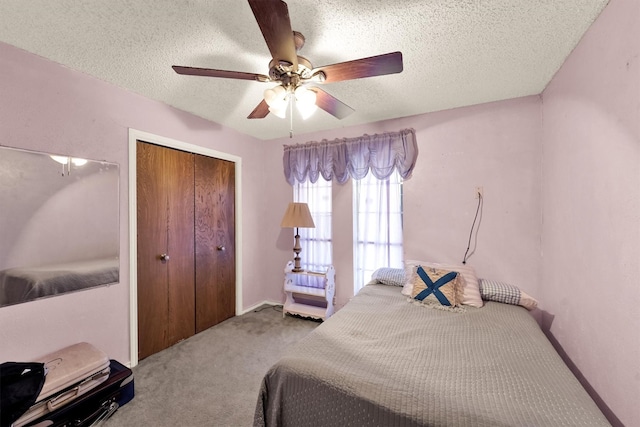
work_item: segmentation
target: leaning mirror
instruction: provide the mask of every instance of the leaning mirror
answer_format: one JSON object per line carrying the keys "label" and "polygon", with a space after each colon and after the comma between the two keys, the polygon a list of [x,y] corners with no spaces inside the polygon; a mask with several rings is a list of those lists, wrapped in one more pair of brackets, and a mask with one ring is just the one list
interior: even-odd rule
{"label": "leaning mirror", "polygon": [[0,307],[119,282],[119,168],[117,164],[30,151],[0,146]]}

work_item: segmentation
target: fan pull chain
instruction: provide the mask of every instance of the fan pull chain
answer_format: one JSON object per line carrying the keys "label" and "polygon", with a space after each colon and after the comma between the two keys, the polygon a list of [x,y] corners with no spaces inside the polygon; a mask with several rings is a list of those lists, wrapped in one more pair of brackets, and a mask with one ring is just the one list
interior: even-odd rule
{"label": "fan pull chain", "polygon": [[290,140],[293,136],[293,105],[294,99],[293,94],[288,95],[290,96]]}

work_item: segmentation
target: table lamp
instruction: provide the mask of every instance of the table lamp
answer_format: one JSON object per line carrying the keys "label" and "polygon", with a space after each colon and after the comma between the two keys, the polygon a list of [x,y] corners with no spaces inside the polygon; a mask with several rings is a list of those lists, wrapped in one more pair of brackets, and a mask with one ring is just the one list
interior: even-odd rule
{"label": "table lamp", "polygon": [[293,272],[298,272],[305,271],[301,268],[299,255],[301,251],[300,242],[300,237],[298,231],[298,227],[309,228],[315,228],[314,222],[309,210],[307,203],[301,203],[291,202],[288,206],[281,223],[281,228],[296,228],[295,241],[293,250],[295,254]]}

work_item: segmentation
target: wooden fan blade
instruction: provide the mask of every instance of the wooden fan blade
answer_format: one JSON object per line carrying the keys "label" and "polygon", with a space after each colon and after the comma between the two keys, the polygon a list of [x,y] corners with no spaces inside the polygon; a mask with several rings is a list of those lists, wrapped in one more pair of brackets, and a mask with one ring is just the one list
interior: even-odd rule
{"label": "wooden fan blade", "polygon": [[268,76],[260,74],[213,69],[179,66],[174,65],[172,67],[176,73],[183,75],[187,75],[211,77],[227,78],[234,79],[251,80],[263,82],[267,82],[271,80]]}
{"label": "wooden fan blade", "polygon": [[265,100],[263,99],[250,114],[247,118],[250,119],[256,119],[265,118],[269,113],[269,107]]}
{"label": "wooden fan blade", "polygon": [[403,70],[402,52],[394,52],[355,60],[320,67],[313,70],[313,74],[319,71],[324,72],[325,78],[321,83],[329,83],[375,76],[399,73]]}
{"label": "wooden fan blade", "polygon": [[339,119],[342,119],[353,113],[355,110],[350,107],[331,95],[319,88],[316,87],[308,89],[316,92],[316,105],[320,108]]}
{"label": "wooden fan blade", "polygon": [[298,65],[297,56],[287,5],[284,1],[278,0],[248,0],[251,8],[265,40],[273,59],[278,63],[286,65],[291,64],[293,70],[297,70]]}

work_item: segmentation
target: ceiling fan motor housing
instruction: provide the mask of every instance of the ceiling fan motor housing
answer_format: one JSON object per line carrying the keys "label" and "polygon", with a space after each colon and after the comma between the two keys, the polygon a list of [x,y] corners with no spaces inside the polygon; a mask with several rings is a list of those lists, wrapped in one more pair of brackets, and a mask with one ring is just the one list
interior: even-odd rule
{"label": "ceiling fan motor housing", "polygon": [[314,68],[309,60],[301,56],[297,56],[298,64],[297,70],[293,70],[293,65],[285,61],[281,61],[274,59],[271,60],[269,64],[269,77],[274,81],[279,81],[284,80],[288,75],[289,77],[298,76],[298,81],[310,79],[312,75],[311,70]]}

